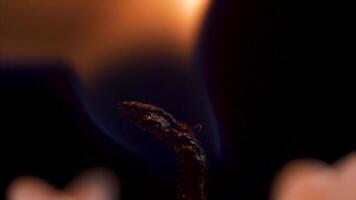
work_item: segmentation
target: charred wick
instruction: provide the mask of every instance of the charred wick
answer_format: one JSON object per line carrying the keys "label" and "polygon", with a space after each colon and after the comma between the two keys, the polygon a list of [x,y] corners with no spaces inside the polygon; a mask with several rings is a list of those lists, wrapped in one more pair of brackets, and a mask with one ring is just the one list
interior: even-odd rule
{"label": "charred wick", "polygon": [[156,106],[135,101],[119,102],[119,109],[128,119],[130,121],[145,131],[152,134],[160,140],[168,145],[169,148],[174,151],[176,155],[179,172],[177,179],[177,200],[206,200],[206,195],[205,190],[207,171],[207,162],[204,150],[197,139],[193,130],[197,129],[200,130],[202,126],[198,125],[191,127],[184,123],[178,121],[170,114],[161,108]]}

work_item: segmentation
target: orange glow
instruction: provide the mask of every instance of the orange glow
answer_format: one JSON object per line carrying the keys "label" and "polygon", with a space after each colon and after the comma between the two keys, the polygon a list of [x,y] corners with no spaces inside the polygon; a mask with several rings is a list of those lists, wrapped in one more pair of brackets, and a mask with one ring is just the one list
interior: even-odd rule
{"label": "orange glow", "polygon": [[43,1],[39,0],[26,1],[22,0],[14,0],[10,1],[0,0],[0,56],[11,56],[57,58],[64,59],[75,64],[77,73],[82,77],[90,79],[98,74],[105,63],[113,61],[118,62],[134,58],[146,57],[167,54],[172,55],[182,60],[189,60],[195,45],[203,18],[209,5],[210,0],[134,0],[127,1],[115,0],[88,1],[82,0]]}
{"label": "orange glow", "polygon": [[10,185],[7,192],[7,200],[120,200],[120,185],[118,181],[116,176],[110,171],[105,169],[93,169],[88,171],[87,171],[74,180],[62,191],[59,190],[43,180],[35,177],[21,177],[13,181]]}
{"label": "orange glow", "polygon": [[[92,31],[87,36],[79,45],[77,52],[72,53],[74,62],[81,67],[79,70],[81,74],[89,75],[98,72],[97,63],[105,63],[105,61],[110,61],[115,60],[116,62],[132,58],[138,59],[141,57],[147,57],[157,55],[164,56],[163,54],[175,55],[179,59],[188,59],[194,49],[197,35],[200,29],[201,21],[208,5],[208,0],[172,0],[168,1],[154,0],[149,1],[131,0],[132,1],[118,2],[117,7],[112,7],[113,11],[107,11],[108,15],[99,26],[94,26]],[[88,74],[83,73],[83,68],[86,73]]]}
{"label": "orange glow", "polygon": [[356,192],[355,188],[356,180],[356,155],[354,152],[349,155],[334,164],[335,165],[330,166],[320,161],[312,160],[302,160],[294,161],[287,165],[276,178],[276,182],[272,190],[271,195],[271,200],[347,200],[352,200],[356,199]]}

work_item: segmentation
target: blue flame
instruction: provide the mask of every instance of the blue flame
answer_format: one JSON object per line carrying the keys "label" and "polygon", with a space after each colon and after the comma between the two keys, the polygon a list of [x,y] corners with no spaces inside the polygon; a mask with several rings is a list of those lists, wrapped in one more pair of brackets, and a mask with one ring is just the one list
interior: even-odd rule
{"label": "blue flame", "polygon": [[115,73],[111,73],[101,82],[97,84],[97,89],[88,91],[79,88],[81,100],[86,110],[93,121],[106,136],[117,143],[120,147],[147,157],[157,157],[157,154],[164,156],[167,148],[149,134],[144,133],[121,116],[116,107],[118,102],[126,100],[136,100],[158,105],[174,115],[179,120],[187,123],[193,125],[200,123],[204,126],[202,133],[198,136],[206,150],[211,160],[220,160],[221,156],[221,149],[220,138],[215,118],[203,83],[198,72],[195,70],[188,71],[177,63],[169,61],[146,61],[143,63],[139,62],[127,64],[126,70],[122,70]]}

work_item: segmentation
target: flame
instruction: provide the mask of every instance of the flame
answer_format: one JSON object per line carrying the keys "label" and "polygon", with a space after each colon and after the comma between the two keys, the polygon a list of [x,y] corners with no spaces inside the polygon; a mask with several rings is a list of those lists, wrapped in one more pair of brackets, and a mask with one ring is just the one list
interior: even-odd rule
{"label": "flame", "polygon": [[179,59],[189,60],[193,52],[203,17],[208,5],[209,0],[175,0],[165,1],[157,0],[147,1],[131,0],[133,1],[121,2],[114,8],[114,11],[108,11],[109,15],[103,21],[100,25],[93,27],[97,30],[88,31],[90,32],[84,40],[79,43],[79,49],[75,49],[72,59],[78,67],[79,74],[87,78],[100,72],[97,66],[106,62],[115,61],[116,63],[125,60],[157,55],[162,56],[165,54],[173,55]]}
{"label": "flame", "polygon": [[199,9],[199,8],[204,2],[200,0],[183,0],[179,2],[184,8],[185,15],[189,16],[189,17],[195,14],[197,9]]}
{"label": "flame", "polygon": [[[114,136],[122,129],[110,127],[111,121],[104,120],[109,112],[106,107],[98,109],[96,102],[101,96],[97,97],[89,96],[102,86],[101,78],[108,74],[119,75],[126,62],[133,60],[146,61],[145,58],[158,58],[159,62],[163,57],[165,64],[159,67],[175,67],[180,69],[165,69],[165,73],[171,71],[174,76],[168,75],[170,79],[192,76],[188,81],[184,80],[180,88],[190,88],[199,81],[193,78],[194,73],[193,65],[181,65],[190,62],[196,45],[204,17],[212,0],[65,0],[0,0],[0,57],[13,57],[17,61],[26,58],[32,60],[63,60],[73,64],[71,70],[75,71],[81,82],[78,91],[84,106],[95,123],[104,132],[116,140],[124,136]],[[206,105],[207,109],[203,112],[205,106],[197,113],[207,113],[209,124],[213,127],[211,131],[214,142],[218,145],[215,127],[210,108],[206,102],[207,98],[203,89],[198,91],[198,85],[191,91],[199,100],[199,104]],[[132,141],[128,141],[119,143],[127,148]],[[186,98],[187,94],[178,94],[182,90],[177,90],[177,96],[183,95],[179,99]],[[176,88],[175,80],[171,87]],[[181,73],[178,77],[175,73]],[[101,113],[102,109],[106,114]]]}
{"label": "flame", "polygon": [[209,0],[132,0],[128,1],[114,0],[88,1],[82,0],[46,1],[34,0],[30,1],[16,0],[9,1],[0,0],[0,52],[0,56],[34,57],[63,59],[70,62],[75,66],[74,70],[84,79],[91,79],[107,69],[102,68],[105,64],[113,61],[118,62],[133,58],[137,59],[142,56],[146,56],[170,54],[175,56],[179,59],[189,60],[194,48],[203,18],[211,1]]}

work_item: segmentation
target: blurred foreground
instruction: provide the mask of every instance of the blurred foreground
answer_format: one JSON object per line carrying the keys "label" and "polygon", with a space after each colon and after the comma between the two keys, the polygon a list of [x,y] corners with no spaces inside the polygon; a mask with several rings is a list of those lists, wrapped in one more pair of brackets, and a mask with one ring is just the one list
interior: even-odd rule
{"label": "blurred foreground", "polygon": [[356,153],[352,153],[339,161],[332,166],[328,166],[327,164],[313,160],[301,160],[290,163],[282,172],[278,178],[273,193],[273,200],[352,200],[356,199]]}
{"label": "blurred foreground", "polygon": [[101,169],[94,169],[86,172],[79,176],[62,191],[59,190],[53,187],[44,181],[34,177],[24,177],[14,181],[9,188],[8,195],[8,200],[119,200],[119,186],[117,181],[114,175],[110,171]]}
{"label": "blurred foreground", "polygon": [[[277,178],[276,182],[272,190],[272,200],[352,200],[356,199],[356,192],[355,188],[356,182],[356,153],[353,153],[336,163],[334,166],[328,166],[324,163],[313,160],[302,160],[294,161],[289,164],[285,168]],[[113,173],[107,170],[101,169],[96,169],[85,172],[77,178],[62,191],[58,190],[42,180],[34,177],[25,177],[15,180],[10,186],[8,192],[8,200],[116,200],[120,199],[119,182]]]}

